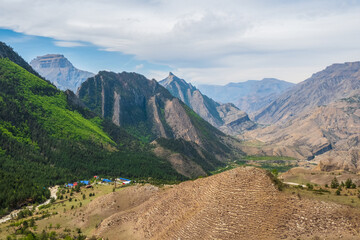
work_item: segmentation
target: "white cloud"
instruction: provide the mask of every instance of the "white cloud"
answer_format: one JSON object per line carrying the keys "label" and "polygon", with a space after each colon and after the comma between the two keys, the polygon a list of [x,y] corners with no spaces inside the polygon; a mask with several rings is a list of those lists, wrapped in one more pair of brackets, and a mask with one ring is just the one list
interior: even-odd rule
{"label": "white cloud", "polygon": [[78,42],[68,41],[54,41],[54,43],[56,46],[63,47],[73,47],[86,46],[86,44]]}
{"label": "white cloud", "polygon": [[152,79],[157,79],[155,80],[160,81],[166,78],[169,74],[169,72],[157,70],[151,70],[146,73],[147,78]]}
{"label": "white cloud", "polygon": [[330,63],[359,60],[360,52],[358,45],[360,41],[360,5],[359,1],[313,0],[296,1],[276,0],[250,0],[246,1],[230,0],[219,1],[215,0],[182,1],[170,0],[132,0],[80,0],[76,1],[64,0],[47,1],[43,0],[0,0],[0,27],[6,27],[22,33],[56,38],[56,44],[67,46],[83,42],[89,42],[109,51],[119,51],[123,53],[135,55],[137,59],[169,65],[183,75],[182,77],[190,81],[204,81],[221,83],[267,77],[279,77],[285,80],[298,81]]}
{"label": "white cloud", "polygon": [[136,65],[135,68],[135,69],[139,70],[137,69],[142,69],[144,66],[144,64],[138,64],[140,65]]}

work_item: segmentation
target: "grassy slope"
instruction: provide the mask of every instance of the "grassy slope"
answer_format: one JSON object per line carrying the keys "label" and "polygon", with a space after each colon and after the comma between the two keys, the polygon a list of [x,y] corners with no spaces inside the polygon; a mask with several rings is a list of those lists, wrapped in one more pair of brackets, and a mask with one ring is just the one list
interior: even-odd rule
{"label": "grassy slope", "polygon": [[99,143],[114,143],[100,127],[101,120],[97,119],[90,121],[82,117],[79,113],[67,110],[67,99],[65,94],[43,80],[20,68],[14,63],[5,59],[0,59],[0,73],[2,85],[4,85],[5,89],[12,88],[18,99],[22,101],[18,104],[24,104],[25,108],[35,109],[29,113],[40,122],[39,123],[43,124],[45,129],[57,138],[83,140],[93,140]]}

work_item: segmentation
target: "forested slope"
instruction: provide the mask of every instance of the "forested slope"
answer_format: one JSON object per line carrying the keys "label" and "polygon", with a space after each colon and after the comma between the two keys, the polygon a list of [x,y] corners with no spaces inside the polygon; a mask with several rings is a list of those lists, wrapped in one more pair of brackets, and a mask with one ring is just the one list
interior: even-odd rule
{"label": "forested slope", "polygon": [[0,62],[0,197],[0,215],[5,213],[7,209],[19,207],[30,202],[40,202],[49,196],[48,186],[90,177],[97,173],[109,176],[121,176],[140,178],[151,177],[157,179],[177,180],[184,178],[174,171],[168,162],[154,156],[150,151],[150,146],[141,142],[110,122],[90,114],[84,114],[88,111],[74,111],[74,105],[69,104],[69,96],[44,80],[39,78],[11,61],[3,58]]}

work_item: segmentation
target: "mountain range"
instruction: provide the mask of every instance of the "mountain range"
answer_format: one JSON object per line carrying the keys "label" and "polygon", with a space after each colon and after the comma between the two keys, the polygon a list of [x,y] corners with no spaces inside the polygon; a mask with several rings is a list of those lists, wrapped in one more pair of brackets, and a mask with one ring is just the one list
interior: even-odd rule
{"label": "mountain range", "polygon": [[[197,114],[181,101],[170,94],[170,92],[154,80],[150,80],[140,74],[124,72],[120,73],[101,71],[96,75],[86,80],[79,89],[78,94],[79,98],[88,108],[104,118],[112,121],[115,125],[120,126],[125,129],[130,133],[146,142],[151,142],[157,146],[155,153],[160,157],[165,157],[169,159],[175,169],[184,175],[190,177],[201,175],[221,164],[230,156],[235,148],[230,144],[235,140],[230,138],[197,115]],[[162,148],[171,150],[172,152],[167,151]]]}
{"label": "mountain range", "polygon": [[257,113],[254,118],[258,123],[269,124],[283,122],[294,117],[311,110],[318,106],[326,105],[342,98],[351,97],[360,91],[360,62],[348,62],[350,63],[338,64],[334,64],[319,72],[312,75],[312,77],[298,84],[282,94],[268,105]]}
{"label": "mountain range", "polygon": [[79,98],[71,91],[63,92],[37,74],[24,60],[9,47],[2,43],[0,50],[0,184],[0,216],[13,208],[18,208],[29,203],[41,202],[49,197],[48,186],[90,177],[99,174],[111,177],[120,175],[135,179],[154,179],[151,181],[177,181],[208,174],[219,167],[225,165],[229,158],[243,154],[236,146],[237,140],[229,137],[209,124],[154,80],[148,80],[144,76],[134,73],[115,73],[103,71],[84,82],[79,90]]}
{"label": "mountain range", "polygon": [[260,153],[274,155],[290,156],[300,159],[314,159],[318,164],[318,169],[325,171],[343,170],[354,172],[359,172],[360,156],[359,134],[360,124],[359,112],[360,80],[360,62],[351,62],[353,63],[334,64],[315,74],[310,78],[298,84],[284,93],[256,115],[255,119],[261,123],[270,124],[264,128],[260,128],[246,133],[241,137],[248,140],[260,140],[262,147],[257,151],[253,148],[243,149],[249,153],[256,154]]}
{"label": "mountain range", "polygon": [[76,93],[77,90],[84,81],[88,78],[94,76],[94,74],[90,72],[85,71],[75,68],[71,62],[61,54],[48,54],[43,56],[39,56],[30,62],[31,67],[46,79],[52,82],[55,86],[61,90],[65,90],[69,89]]}
{"label": "mountain range", "polygon": [[[217,99],[208,96],[191,84],[171,73],[160,82],[137,73],[102,71],[94,74],[76,69],[63,55],[50,54],[34,59],[31,66],[7,45],[0,43],[0,216],[9,214],[12,210],[43,202],[51,196],[48,187],[91,178],[95,175],[111,179],[121,176],[139,182],[116,191],[116,185],[98,185],[90,189],[66,190],[61,187],[54,205],[44,205],[45,211],[34,211],[35,216],[20,220],[7,226],[1,224],[0,235],[12,231],[29,239],[40,236],[66,238],[60,232],[72,232],[75,239],[85,239],[81,232],[94,235],[91,239],[101,238],[120,239],[251,239],[344,238],[355,239],[359,233],[359,206],[356,201],[358,192],[360,164],[360,62],[334,64],[296,85],[275,79],[228,84],[224,86],[205,86],[211,94],[217,95]],[[285,183],[302,186],[286,187],[278,177],[278,172],[290,170],[279,177],[297,182]],[[329,179],[338,180],[347,180],[336,187],[328,187]],[[47,234],[49,216],[58,231]],[[36,228],[29,226],[27,222],[36,221]],[[313,186],[310,179],[315,179],[318,185]],[[252,122],[243,108],[251,113]]]}
{"label": "mountain range", "polygon": [[216,101],[223,103],[231,103],[235,104],[238,108],[252,115],[257,111],[265,107],[279,96],[280,94],[294,86],[295,84],[281,80],[273,78],[265,78],[262,80],[249,80],[244,82],[232,83],[227,84],[223,86],[221,85],[216,85],[202,84],[197,87],[206,95],[210,97]]}
{"label": "mountain range", "polygon": [[256,127],[255,123],[251,121],[246,113],[240,110],[232,103],[221,104],[204,95],[194,86],[184,80],[179,78],[170,72],[168,77],[159,82],[163,86],[168,89],[171,94],[179,99],[192,109],[201,117],[220,130],[227,134],[234,135],[238,134]]}
{"label": "mountain range", "polygon": [[[352,97],[342,99],[325,106],[320,106],[309,112],[301,115],[281,125],[274,125],[261,129],[246,133],[245,137],[250,138],[254,138],[273,145],[291,147],[294,151],[293,157],[303,157],[311,159],[315,156],[321,155],[329,151],[333,152],[338,151],[349,153],[347,157],[343,156],[339,160],[350,163],[351,153],[360,147],[359,143],[360,133],[359,131],[360,127],[360,103],[359,94]],[[357,166],[360,158],[352,158],[352,166],[348,166],[347,170],[357,171]]]}

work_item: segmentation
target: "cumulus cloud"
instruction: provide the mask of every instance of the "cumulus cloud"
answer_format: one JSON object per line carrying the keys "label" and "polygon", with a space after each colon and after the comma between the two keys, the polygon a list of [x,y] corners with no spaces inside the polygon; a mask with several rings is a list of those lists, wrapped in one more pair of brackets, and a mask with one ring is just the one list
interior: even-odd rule
{"label": "cumulus cloud", "polygon": [[304,1],[268,0],[257,1],[217,0],[180,1],[170,0],[130,0],[80,0],[76,1],[64,0],[47,1],[43,0],[0,0],[0,26],[27,34],[50,37],[55,39],[57,44],[64,46],[84,42],[88,42],[108,51],[117,51],[135,56],[136,58],[156,63],[166,64],[193,80],[224,83],[228,81],[239,81],[252,78],[277,77],[291,81],[299,81],[318,69],[334,62],[355,61],[360,55],[358,44],[360,40],[360,2],[347,0],[339,1],[334,0]]}

